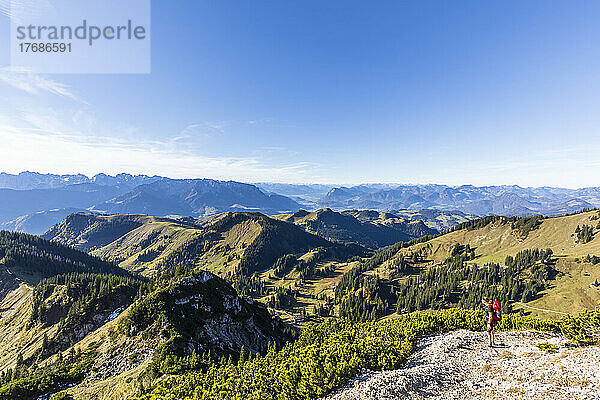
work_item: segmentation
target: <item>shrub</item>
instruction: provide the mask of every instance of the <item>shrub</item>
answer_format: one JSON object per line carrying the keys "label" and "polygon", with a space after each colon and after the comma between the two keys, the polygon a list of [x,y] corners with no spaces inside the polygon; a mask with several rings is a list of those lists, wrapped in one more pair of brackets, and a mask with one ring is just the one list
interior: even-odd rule
{"label": "shrub", "polygon": [[551,354],[552,353],[556,353],[558,350],[560,348],[556,345],[546,342],[542,342],[537,344],[536,345],[540,351]]}
{"label": "shrub", "polygon": [[[424,335],[440,333],[460,329],[480,331],[484,330],[484,319],[482,310],[449,309],[433,313],[416,313],[385,321],[375,322],[353,323],[345,319],[329,320],[323,323],[305,328],[296,342],[287,344],[280,352],[272,348],[265,356],[252,358],[235,363],[231,362],[214,363],[205,372],[191,372],[161,380],[151,391],[138,397],[145,400],[191,398],[214,399],[313,399],[322,396],[343,385],[363,368],[374,370],[394,369],[403,365],[414,350],[417,340]],[[585,330],[591,325],[600,326],[600,309],[557,321],[510,314],[506,314],[499,325],[499,329],[532,329],[550,331],[563,331],[568,338],[588,343],[590,339]]]}

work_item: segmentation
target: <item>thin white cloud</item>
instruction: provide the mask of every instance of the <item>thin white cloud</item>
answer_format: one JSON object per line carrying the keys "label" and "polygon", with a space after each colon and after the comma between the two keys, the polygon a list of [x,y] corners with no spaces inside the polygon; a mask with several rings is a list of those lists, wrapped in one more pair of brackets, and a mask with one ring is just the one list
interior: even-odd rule
{"label": "thin white cloud", "polygon": [[180,133],[180,137],[196,137],[200,136],[205,137],[211,137],[223,134],[225,133],[225,121],[217,122],[210,122],[206,121],[208,122],[203,122],[190,124],[185,127]]}
{"label": "thin white cloud", "polygon": [[274,122],[274,119],[269,117],[263,117],[265,118],[261,118],[247,121],[247,123],[251,125],[268,124]]}
{"label": "thin white cloud", "polygon": [[160,140],[130,140],[109,135],[85,135],[55,118],[26,115],[17,120],[20,126],[13,120],[0,117],[0,164],[0,171],[17,172],[24,170],[34,170],[42,172],[69,173],[75,171],[90,175],[100,172],[113,173],[124,172],[165,175],[176,178],[205,177],[228,180],[253,181],[265,180],[294,181],[309,181],[319,169],[316,165],[308,163],[287,163],[275,166],[266,164],[260,157],[212,157],[195,154],[185,142],[180,143],[177,136]]}
{"label": "thin white cloud", "polygon": [[25,68],[8,67],[0,68],[0,81],[10,86],[24,91],[30,94],[39,95],[43,93],[47,93],[71,99],[78,102],[85,103],[84,101],[72,92],[70,90],[67,86],[59,82],[45,78]]}
{"label": "thin white cloud", "polygon": [[12,14],[11,11],[11,7],[10,5],[11,1],[9,0],[0,0],[0,14],[4,15],[10,18]]}
{"label": "thin white cloud", "polygon": [[43,15],[56,12],[55,9],[49,1],[45,0],[0,0],[0,13],[10,18],[14,23],[22,23],[22,18],[27,17]]}
{"label": "thin white cloud", "polygon": [[593,177],[597,176],[600,148],[595,145],[568,148],[561,151],[530,152],[525,159],[517,155],[510,159],[479,159],[459,158],[442,169],[427,168],[426,163],[417,165],[400,157],[384,169],[377,165],[370,166],[367,160],[349,160],[346,164],[326,160],[321,164],[294,160],[306,159],[302,154],[295,156],[285,149],[276,146],[249,151],[239,157],[220,157],[198,151],[194,137],[178,134],[158,139],[142,139],[137,131],[126,132],[128,128],[99,126],[91,114],[70,117],[64,112],[52,112],[46,109],[44,113],[21,110],[20,115],[8,117],[0,115],[0,171],[16,173],[25,170],[59,173],[81,173],[92,175],[101,172],[114,174],[124,172],[169,176],[176,178],[192,178],[203,177],[251,182],[264,182],[359,183],[365,181],[419,183],[442,183],[456,185],[469,183],[477,185],[504,184],[518,184],[522,186],[557,186],[575,188],[594,184]]}

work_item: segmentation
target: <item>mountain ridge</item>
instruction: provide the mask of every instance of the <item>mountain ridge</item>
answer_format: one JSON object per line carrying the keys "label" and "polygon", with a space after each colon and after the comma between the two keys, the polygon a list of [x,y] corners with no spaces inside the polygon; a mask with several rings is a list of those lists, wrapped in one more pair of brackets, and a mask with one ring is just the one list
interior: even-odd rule
{"label": "mountain ridge", "polygon": [[113,176],[101,173],[92,176],[91,178],[82,174],[66,174],[62,175],[52,174],[43,174],[29,171],[25,171],[18,174],[8,174],[4,172],[0,172],[0,188],[5,188],[19,190],[42,189],[54,189],[71,185],[80,184],[96,184],[104,186],[112,186],[125,185],[130,187],[134,187],[146,182],[157,180],[163,178],[158,176],[136,175],[121,173]]}
{"label": "mountain ridge", "polygon": [[[263,305],[248,298],[241,297],[229,283],[209,272],[183,267],[159,274],[152,281],[132,275],[114,265],[69,247],[29,235],[2,231],[0,235],[0,310],[2,341],[0,345],[0,399],[35,399],[42,395],[49,399],[51,394],[66,388],[77,386],[85,391],[94,382],[115,379],[126,386],[132,381],[126,376],[140,377],[140,382],[153,382],[152,371],[157,371],[160,375],[173,373],[174,362],[186,362],[189,368],[196,368],[243,354],[264,354],[270,349],[278,349],[294,337],[296,330],[271,315]],[[128,397],[136,392],[136,387],[127,389]]]}
{"label": "mountain ridge", "polygon": [[27,172],[16,175],[0,174],[0,228],[37,234],[43,233],[64,218],[66,210],[114,213],[144,214],[162,216],[175,215],[201,217],[228,211],[258,211],[268,213],[277,213],[294,211],[300,208],[299,204],[287,197],[272,193],[266,193],[253,185],[232,181],[220,181],[209,179],[173,179],[155,176],[121,174],[114,176],[99,174],[91,178],[81,175],[47,175]]}
{"label": "mountain ridge", "polygon": [[337,248],[340,252],[365,251],[361,248],[352,250],[305,231],[290,223],[271,218],[259,213],[237,212],[228,212],[204,219],[174,219],[136,215],[73,214],[45,234],[45,238],[86,250],[102,258],[118,263],[126,269],[146,273],[165,268],[172,268],[183,263],[202,267],[220,275],[235,274],[245,269],[250,274],[270,268],[278,258],[290,253],[301,254],[318,247]]}
{"label": "mountain ridge", "polygon": [[[400,185],[390,188],[365,190],[364,186],[350,187],[335,187],[319,201],[319,206],[337,209],[349,208],[372,209],[387,211],[394,209],[436,209],[448,211],[455,210],[477,215],[496,214],[510,216],[523,216],[539,214],[557,215],[565,212],[569,213],[600,205],[600,188],[594,187],[575,189],[540,187],[523,188],[517,185],[475,187],[471,185],[456,186],[438,185]],[[580,204],[568,204],[573,200],[578,200]]]}
{"label": "mountain ridge", "polygon": [[361,219],[351,212],[339,213],[327,208],[310,212],[301,210],[293,214],[286,214],[274,217],[301,227],[307,231],[329,239],[345,243],[356,243],[369,248],[379,248],[399,242],[411,240],[422,236],[436,234],[437,230],[429,228],[421,221],[406,221],[396,216],[389,215],[386,221],[375,219]]}
{"label": "mountain ridge", "polygon": [[[292,213],[303,208],[312,211],[328,207],[335,211],[366,209],[381,211],[432,209],[477,216],[493,214],[511,216],[527,216],[539,214],[553,216],[600,206],[600,187],[574,189],[543,187],[521,187],[517,185],[485,186],[462,185],[458,186],[438,185],[362,184],[350,187],[320,184],[246,183],[231,181],[219,181],[205,178],[191,179],[175,179],[158,176],[134,175],[123,173],[113,176],[102,173],[89,177],[81,174],[67,175],[43,174],[32,172],[24,172],[14,175],[0,172],[0,228],[40,234],[62,219],[65,209],[115,213],[144,214],[162,216],[192,216],[197,218],[229,211],[255,211],[269,214]],[[447,223],[429,225],[438,230],[448,228]]]}
{"label": "mountain ridge", "polygon": [[217,181],[210,179],[190,179],[176,180],[164,178],[158,181],[138,186],[130,192],[95,206],[91,210],[107,213],[122,214],[140,213],[161,216],[169,215],[198,216],[205,216],[227,211],[244,211],[249,209],[257,211],[273,212],[285,212],[299,209],[299,205],[294,201],[284,196],[272,194],[266,194],[255,186],[248,184],[232,181]]}

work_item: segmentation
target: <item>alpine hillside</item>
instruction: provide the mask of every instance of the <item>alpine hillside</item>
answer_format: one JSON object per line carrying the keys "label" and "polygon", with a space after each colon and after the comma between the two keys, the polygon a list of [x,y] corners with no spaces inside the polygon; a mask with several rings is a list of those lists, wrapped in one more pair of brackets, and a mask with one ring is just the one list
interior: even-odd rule
{"label": "alpine hillside", "polygon": [[279,257],[289,254],[301,255],[315,248],[329,249],[342,257],[365,252],[360,246],[347,246],[331,242],[319,236],[304,231],[293,224],[268,217],[259,213],[236,212],[222,214],[199,220],[191,218],[177,220],[139,215],[72,214],[44,235],[46,239],[62,242],[118,264],[125,269],[149,275],[158,270],[172,268],[179,265],[200,267],[224,277],[241,274],[248,275],[270,269]]}

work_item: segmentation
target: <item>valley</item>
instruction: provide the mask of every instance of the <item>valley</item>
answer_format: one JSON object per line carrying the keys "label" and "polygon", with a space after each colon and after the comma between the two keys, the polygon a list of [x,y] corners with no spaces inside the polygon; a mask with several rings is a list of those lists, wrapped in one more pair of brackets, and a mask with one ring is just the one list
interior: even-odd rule
{"label": "valley", "polygon": [[[575,232],[578,226],[597,225],[598,214],[594,211],[553,218],[521,218],[491,217],[461,224],[446,234],[438,234],[424,225],[379,213],[373,213],[370,219],[353,212],[337,213],[331,210],[278,215],[272,219],[258,214],[244,213],[223,214],[200,220],[177,220],[143,216],[74,214],[47,233],[45,237],[86,250],[129,271],[151,276],[169,265],[181,265],[208,270],[227,279],[240,291],[274,307],[284,320],[292,321],[292,314],[312,314],[317,321],[328,315],[337,315],[344,300],[336,297],[335,289],[344,275],[352,270],[363,270],[356,277],[372,281],[369,297],[375,296],[385,303],[382,315],[395,312],[395,304],[389,303],[396,295],[390,293],[412,277],[424,276],[425,271],[445,265],[459,246],[468,246],[470,253],[462,262],[466,265],[504,264],[507,258],[532,249],[550,249],[552,262],[546,261],[553,272],[551,282],[543,284],[527,302],[513,301],[512,306],[534,315],[550,317],[565,313],[573,314],[600,302],[599,291],[593,284],[600,278],[599,270],[587,257],[600,253],[599,243],[595,237],[587,243],[578,242]],[[386,247],[384,243],[373,242],[371,238],[386,237],[390,232],[403,238],[408,245]],[[272,239],[277,246],[263,244]],[[427,235],[433,236],[428,240],[418,239]],[[375,258],[369,258],[374,246]],[[362,282],[352,290],[364,287]],[[548,309],[556,312],[544,312],[539,309]]]}
{"label": "valley", "polygon": [[[204,379],[201,370],[218,373],[240,357],[260,370],[267,368],[260,362],[290,351],[300,360],[311,356],[292,349],[321,327],[345,332],[346,327],[326,328],[330,324],[373,323],[371,330],[424,315],[442,315],[452,309],[476,309],[485,294],[501,300],[505,312],[521,324],[539,324],[539,317],[559,322],[600,305],[599,211],[591,210],[558,217],[461,217],[448,225],[447,213],[430,213],[420,221],[418,213],[363,210],[338,211],[326,209],[269,215],[245,211],[225,212],[202,218],[132,214],[71,213],[40,237],[4,232],[0,237],[2,307],[0,329],[6,338],[0,348],[0,398],[34,398],[44,393],[62,393],[69,398],[161,398],[161,379],[179,376],[186,379]],[[360,351],[361,363],[348,367],[355,372],[358,365],[385,368],[402,364],[410,346],[395,355],[390,364],[374,364]],[[310,398],[328,392],[326,380],[301,395]],[[593,335],[582,325],[577,341],[592,340]],[[345,381],[333,374],[333,388]],[[430,226],[434,224],[447,227],[443,233]],[[467,326],[478,326],[476,320],[466,319]],[[332,345],[326,337],[323,346]]]}
{"label": "valley", "polygon": [[[599,138],[600,1],[448,2],[396,1],[376,2],[188,1],[38,1],[0,0],[0,30],[6,35],[0,57],[0,400],[600,400],[600,149]],[[66,42],[40,43],[41,37],[61,36]]]}

